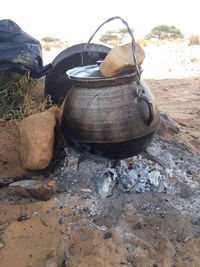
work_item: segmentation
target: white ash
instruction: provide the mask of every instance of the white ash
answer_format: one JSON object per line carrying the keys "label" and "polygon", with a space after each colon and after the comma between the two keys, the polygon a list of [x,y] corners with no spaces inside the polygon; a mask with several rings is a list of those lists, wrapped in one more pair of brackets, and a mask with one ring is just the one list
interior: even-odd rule
{"label": "white ash", "polygon": [[113,168],[107,168],[104,173],[103,176],[99,177],[97,177],[96,182],[98,190],[99,195],[103,198],[107,197],[112,195],[112,192],[117,180],[118,176],[118,175],[117,171]]}
{"label": "white ash", "polygon": [[136,160],[134,162],[130,171],[126,170],[128,175],[134,184],[132,191],[138,193],[152,191],[165,192],[169,186],[169,183],[165,174],[164,173],[164,169],[156,163],[154,163],[150,161],[145,159],[141,156],[138,156]]}
{"label": "white ash", "polygon": [[[56,174],[55,179],[62,184],[61,188],[65,188],[63,190],[81,191],[81,188],[87,188],[91,190],[91,194],[98,193],[101,198],[111,197],[121,193],[137,194],[147,192],[155,192],[184,197],[183,194],[187,195],[187,191],[188,189],[191,193],[199,188],[199,183],[194,180],[194,174],[199,174],[200,170],[200,160],[198,156],[194,157],[192,153],[185,148],[182,144],[176,141],[170,142],[158,136],[157,136],[151,146],[147,148],[146,153],[118,161],[101,160],[93,159],[88,159],[76,152],[71,148],[65,148],[66,157],[64,161],[63,166],[60,171]],[[188,188],[186,191],[184,187],[188,187]]]}
{"label": "white ash", "polygon": [[146,150],[147,154],[149,155],[152,160],[154,160],[158,163],[165,168],[170,169],[172,169],[176,167],[173,159],[172,155],[165,150],[164,150],[160,148],[158,149],[157,147],[153,146],[149,146]]}

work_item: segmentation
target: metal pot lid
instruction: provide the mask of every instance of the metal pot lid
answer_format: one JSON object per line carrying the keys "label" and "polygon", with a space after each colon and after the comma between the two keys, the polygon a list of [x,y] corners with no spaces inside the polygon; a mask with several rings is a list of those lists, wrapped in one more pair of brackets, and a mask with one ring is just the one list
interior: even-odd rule
{"label": "metal pot lid", "polygon": [[69,79],[74,80],[80,81],[84,81],[105,80],[115,80],[119,78],[122,78],[134,76],[136,75],[136,72],[127,73],[118,75],[119,76],[112,77],[108,77],[110,78],[103,76],[100,72],[98,63],[93,65],[88,65],[80,67],[76,67],[67,71],[66,74],[67,74]]}
{"label": "metal pot lid", "polygon": [[71,69],[66,72],[69,77],[69,78],[74,79],[101,79],[105,77],[100,73],[99,66],[96,64],[92,65],[88,65],[80,67],[76,67],[72,69]]}

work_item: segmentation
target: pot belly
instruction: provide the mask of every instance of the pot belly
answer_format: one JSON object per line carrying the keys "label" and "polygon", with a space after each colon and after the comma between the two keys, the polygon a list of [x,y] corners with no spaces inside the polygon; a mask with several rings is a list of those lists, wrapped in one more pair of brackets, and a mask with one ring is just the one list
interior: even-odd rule
{"label": "pot belly", "polygon": [[[137,93],[137,87],[135,82],[131,82],[120,86],[107,87],[103,88],[88,88],[72,87],[67,96],[63,111],[61,127],[64,135],[66,139],[72,139],[84,143],[113,143],[122,142],[135,139],[141,137],[154,131],[158,127],[159,121],[159,113],[156,105],[153,102],[153,121],[149,124],[146,123],[149,117],[149,109],[144,100],[138,98]],[[147,91],[147,95],[151,93]]]}
{"label": "pot belly", "polygon": [[153,138],[156,132],[157,131],[153,131],[153,132],[146,135],[142,137],[134,139],[128,141],[111,143],[88,143],[78,142],[75,140],[68,140],[69,143],[75,150],[84,155],[91,158],[106,158],[114,160],[117,160],[127,158],[136,155],[140,153],[149,145]]}
{"label": "pot belly", "polygon": [[144,100],[139,98],[137,92],[137,84],[133,80],[132,82],[116,86],[111,86],[100,88],[84,88],[77,86],[70,89],[66,99],[63,111],[61,126],[62,131],[65,138],[75,148],[80,152],[88,155],[104,157],[111,159],[120,159],[132,156],[139,153],[145,149],[152,140],[153,136],[158,128],[160,121],[159,111],[148,88],[144,86],[145,93],[151,101],[153,108],[153,115],[151,123],[147,123],[150,113],[149,107]]}

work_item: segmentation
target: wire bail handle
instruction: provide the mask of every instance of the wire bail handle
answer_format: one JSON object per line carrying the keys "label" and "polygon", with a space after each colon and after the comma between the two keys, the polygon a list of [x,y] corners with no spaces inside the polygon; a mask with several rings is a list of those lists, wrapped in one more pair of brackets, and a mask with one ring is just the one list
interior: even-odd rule
{"label": "wire bail handle", "polygon": [[140,75],[140,71],[138,63],[136,56],[135,49],[135,40],[132,32],[128,24],[125,20],[118,16],[116,16],[108,19],[101,24],[93,34],[85,45],[81,53],[81,63],[83,67],[84,65],[84,54],[87,47],[89,43],[90,43],[94,36],[103,25],[107,23],[116,19],[118,19],[122,21],[125,25],[127,28],[128,32],[130,35],[132,39],[132,51],[134,60],[136,67],[137,81],[139,84],[141,73]]}

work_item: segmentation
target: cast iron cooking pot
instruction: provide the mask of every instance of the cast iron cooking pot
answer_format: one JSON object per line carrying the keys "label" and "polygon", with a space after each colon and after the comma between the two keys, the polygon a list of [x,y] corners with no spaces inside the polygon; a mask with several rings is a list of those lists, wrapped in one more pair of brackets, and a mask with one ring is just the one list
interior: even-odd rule
{"label": "cast iron cooking pot", "polygon": [[[137,63],[135,52],[135,41],[126,22],[119,17],[114,17],[103,23],[97,30],[108,21],[115,19],[121,19],[127,27],[132,38],[133,50],[133,54],[136,64],[136,70],[129,73],[122,74],[111,78],[106,78],[101,75],[98,64],[79,67],[74,68],[68,71],[67,74],[72,83],[72,87],[68,92],[65,101],[63,111],[61,126],[64,136],[72,146],[80,152],[91,155],[105,157],[111,159],[120,159],[132,156],[144,150],[149,144],[159,126],[160,120],[159,112],[152,95],[149,89],[140,76],[141,72]],[[95,32],[88,42],[89,43],[96,32]],[[82,56],[83,61],[84,50]]]}

